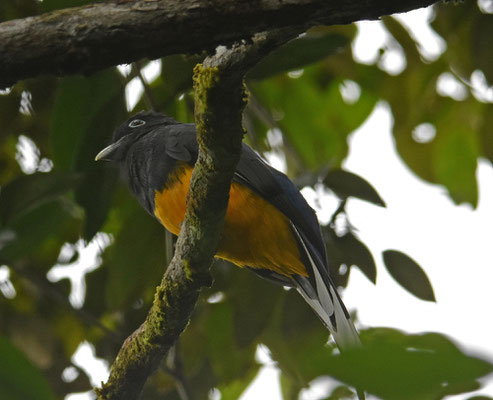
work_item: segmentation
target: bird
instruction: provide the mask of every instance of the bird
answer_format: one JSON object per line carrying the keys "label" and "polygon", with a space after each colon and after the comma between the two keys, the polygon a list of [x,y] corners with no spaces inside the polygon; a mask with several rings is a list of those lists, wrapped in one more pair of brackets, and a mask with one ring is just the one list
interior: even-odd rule
{"label": "bird", "polygon": [[[330,332],[338,347],[343,350],[359,347],[361,343],[358,333],[344,304],[329,274],[325,245],[315,211],[310,207],[295,185],[286,175],[267,164],[252,148],[243,142],[240,156],[231,185],[223,229],[215,256],[229,261],[237,266],[247,268],[261,277],[287,287],[295,287]],[[179,122],[164,114],[153,111],[145,111],[132,116],[114,131],[112,143],[98,153],[95,159],[116,162],[130,190],[143,208],[173,234],[178,235],[185,216],[187,194],[194,166],[198,157],[198,147],[195,124]]]}

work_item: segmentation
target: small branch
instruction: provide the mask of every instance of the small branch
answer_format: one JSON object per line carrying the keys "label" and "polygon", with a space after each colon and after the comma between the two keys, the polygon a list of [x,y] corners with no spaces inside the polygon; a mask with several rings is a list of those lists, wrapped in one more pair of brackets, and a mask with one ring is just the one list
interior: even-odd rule
{"label": "small branch", "polygon": [[286,152],[287,156],[295,160],[296,166],[302,169],[305,167],[305,164],[288,137],[284,133],[280,126],[270,113],[261,103],[255,96],[251,94],[249,106],[254,114],[265,124],[269,126],[272,130],[274,128],[279,130],[282,134],[284,147]]}
{"label": "small branch", "polygon": [[213,2],[209,0],[114,0],[91,4],[86,6],[59,10],[33,17],[0,23],[0,89],[10,86],[20,80],[43,74],[62,76],[76,74],[89,74],[104,68],[121,64],[127,64],[144,58],[153,59],[176,53],[198,53],[204,50],[210,51],[219,45],[228,45],[252,36],[258,32],[290,27],[303,31],[312,26],[345,24],[364,19],[376,19],[384,15],[403,12],[433,4],[436,0],[378,0],[356,1],[326,0],[290,0],[286,1],[268,0],[253,1],[247,0],[220,0]]}
{"label": "small branch", "polygon": [[257,35],[248,43],[244,42],[205,60],[203,65],[196,66],[194,79],[197,131],[199,146],[199,156],[195,166],[187,199],[187,211],[177,243],[174,256],[155,294],[154,301],[144,323],[126,340],[112,366],[109,379],[101,388],[96,390],[99,399],[129,400],[138,398],[147,379],[173,345],[188,323],[201,289],[210,286],[212,280],[209,269],[219,241],[228,200],[230,184],[240,155],[242,138],[244,133],[242,126],[242,113],[246,103],[246,95],[242,79],[247,70],[274,48],[297,35],[298,31],[286,30],[274,33]]}
{"label": "small branch", "polygon": [[340,201],[340,202],[337,209],[334,212],[331,217],[331,219],[329,223],[329,226],[335,226],[336,220],[339,214],[347,212],[345,210],[345,209],[347,201],[347,198],[345,198]]}
{"label": "small branch", "polygon": [[139,61],[137,61],[132,64],[132,69],[135,70],[136,75],[139,79],[142,84],[143,88],[143,97],[144,103],[148,109],[155,110],[157,110],[155,106],[149,86],[148,82],[147,82],[142,73],[143,63]]}

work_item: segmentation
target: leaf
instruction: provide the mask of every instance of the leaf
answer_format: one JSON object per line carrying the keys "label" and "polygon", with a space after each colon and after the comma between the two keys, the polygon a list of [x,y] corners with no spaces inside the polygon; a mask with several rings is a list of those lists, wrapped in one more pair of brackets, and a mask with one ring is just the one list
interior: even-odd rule
{"label": "leaf", "polygon": [[435,141],[433,165],[434,171],[437,181],[446,186],[451,196],[456,203],[468,202],[476,208],[478,199],[478,191],[476,178],[477,160],[480,154],[479,147],[479,139],[476,130],[469,124],[462,123],[464,118],[469,118],[470,111],[475,110],[475,104],[466,103],[462,104],[454,102],[450,108],[440,116],[436,123],[438,134]]}
{"label": "leaf", "polygon": [[491,22],[491,15],[483,14],[478,14],[475,22],[472,27],[471,40],[471,51],[475,62],[475,66],[482,70],[486,78],[490,85],[493,84],[493,55],[489,48],[491,44],[487,39],[493,35],[493,25]]}
{"label": "leaf", "polygon": [[418,399],[427,400],[443,398],[452,386],[455,389],[461,386],[465,389],[461,393],[468,391],[478,379],[493,371],[493,364],[478,358],[469,356],[461,352],[454,343],[440,334],[406,335],[396,330],[390,329],[374,329],[363,332],[362,336],[364,347],[329,357],[326,364],[327,372],[333,377],[354,387],[360,388],[383,399],[407,400]]}
{"label": "leaf", "polygon": [[[281,294],[280,287],[264,280],[250,271],[245,271],[241,270],[232,272],[233,278],[232,282],[227,292],[228,298],[234,308],[234,337],[237,345],[242,348],[251,344],[259,337],[261,333],[268,325],[272,316],[273,310],[278,299]],[[234,265],[229,268],[236,268]]]}
{"label": "leaf", "polygon": [[126,116],[121,79],[116,69],[108,69],[89,78],[66,78],[62,80],[57,91],[52,126],[52,138],[55,167],[81,172],[81,180],[75,193],[76,201],[84,208],[86,216],[84,230],[84,238],[89,241],[101,227],[107,216],[111,203],[113,192],[117,182],[117,171],[104,163],[95,163],[94,156],[109,143],[113,130]]}
{"label": "leaf", "polygon": [[256,377],[261,366],[257,364],[252,366],[248,371],[242,374],[239,378],[234,380],[226,385],[220,385],[219,387],[221,394],[221,400],[235,400],[240,399],[241,395],[252,382]]}
{"label": "leaf", "polygon": [[323,183],[342,199],[346,199],[348,197],[355,197],[372,203],[379,206],[386,207],[385,203],[371,184],[361,177],[353,173],[340,169],[334,169],[329,171],[324,179]]}
{"label": "leaf", "polygon": [[30,175],[21,175],[16,178],[3,187],[0,193],[0,223],[5,224],[36,207],[57,197],[69,190],[74,188],[78,178],[77,174],[71,173],[53,171],[49,173],[37,173]]}
{"label": "leaf", "polygon": [[257,80],[262,79],[284,72],[297,69],[325,58],[334,53],[341,48],[347,45],[350,41],[348,37],[337,33],[310,33],[287,43],[274,51],[260,61],[247,75],[247,79]]}
{"label": "leaf", "polygon": [[15,347],[7,338],[0,336],[0,352],[2,359],[0,366],[0,391],[2,399],[15,400],[54,400],[55,397],[48,383],[38,368],[33,365],[20,350]]}
{"label": "leaf", "polygon": [[299,398],[300,391],[302,390],[305,385],[295,380],[290,376],[282,370],[281,371],[279,382],[281,387],[282,399],[290,400],[294,400]]}
{"label": "leaf", "polygon": [[[205,333],[203,347],[210,361],[218,381],[227,384],[236,380],[238,376],[242,376],[251,372],[251,368],[256,365],[255,356],[256,344],[253,343],[240,349],[236,344],[234,336],[234,310],[231,303],[227,302],[220,302],[209,306],[207,311],[204,328]],[[229,348],[229,352],[224,350]]]}
{"label": "leaf", "polygon": [[349,232],[340,237],[336,237],[336,245],[341,251],[343,255],[343,263],[350,267],[355,264],[371,282],[375,284],[376,282],[376,266],[372,255],[366,246],[362,242],[357,239],[353,233]]}
{"label": "leaf", "polygon": [[493,105],[490,104],[483,110],[482,115],[482,122],[481,127],[479,131],[481,144],[482,156],[486,157],[491,162],[493,162]]}
{"label": "leaf", "polygon": [[326,400],[341,400],[354,399],[354,392],[346,386],[337,386]]}
{"label": "leaf", "polygon": [[195,66],[203,61],[204,56],[196,56],[184,55],[173,55],[163,58],[163,63],[161,77],[162,81],[160,83],[159,88],[155,86],[155,95],[153,94],[153,98],[156,97],[157,101],[166,109],[175,98],[181,94],[186,92],[192,89],[193,81],[193,70]]}
{"label": "leaf", "polygon": [[[170,379],[170,375],[164,372],[164,369],[160,368],[150,378],[145,386],[140,398],[145,399],[168,400],[180,400],[184,398],[183,392],[177,390],[177,384],[175,380]],[[217,381],[209,363],[206,361],[194,366],[193,371],[185,376],[187,388],[190,395],[185,398],[198,399],[205,399],[209,398],[210,390],[217,386]]]}
{"label": "leaf", "polygon": [[[338,287],[346,287],[348,282],[350,269],[351,266],[357,266],[371,282],[376,283],[376,266],[372,255],[366,245],[359,240],[352,232],[348,232],[342,236],[338,236],[331,225],[322,225],[321,229],[324,237],[327,250],[327,255],[329,267],[329,273],[334,283]],[[346,266],[346,270],[341,269],[342,264]]]}
{"label": "leaf", "polygon": [[342,99],[340,91],[340,81],[336,80],[325,74],[323,68],[317,65],[306,67],[302,76],[297,79],[293,79],[286,75],[279,75],[268,80],[252,82],[250,88],[253,94],[259,101],[264,109],[273,114],[271,118],[283,133],[285,140],[288,144],[283,147],[285,151],[295,151],[307,167],[314,169],[328,166],[332,168],[340,165],[347,154],[348,148],[347,136],[363,122],[374,107],[376,97],[366,92],[362,92],[360,98],[354,104],[346,104]]}
{"label": "leaf", "polygon": [[35,260],[34,265],[45,273],[57,261],[61,246],[66,242],[74,242],[80,237],[81,219],[80,209],[67,199],[59,198],[44,203],[31,209],[9,222],[8,229],[15,235],[4,246],[0,251],[0,258],[10,262],[25,258]]}
{"label": "leaf", "polygon": [[276,305],[276,309],[270,326],[262,335],[260,339],[268,348],[274,361],[282,372],[281,384],[283,393],[296,394],[311,381],[317,377],[327,373],[326,364],[330,355],[334,347],[326,344],[328,337],[328,332],[310,308],[295,290],[282,291],[282,296]]}
{"label": "leaf", "polygon": [[432,286],[428,278],[423,270],[415,261],[405,254],[399,251],[393,250],[387,250],[383,252],[383,257],[386,268],[394,279],[404,288],[412,294],[421,299],[427,301],[436,301]]}
{"label": "leaf", "polygon": [[123,193],[119,193],[117,206],[112,209],[113,214],[109,217],[119,226],[113,230],[116,239],[103,255],[104,263],[103,267],[108,269],[107,283],[105,296],[107,306],[112,310],[125,307],[141,298],[152,296],[161,276],[166,268],[165,229],[152,218],[140,207],[135,199],[129,195],[126,188],[122,188]]}

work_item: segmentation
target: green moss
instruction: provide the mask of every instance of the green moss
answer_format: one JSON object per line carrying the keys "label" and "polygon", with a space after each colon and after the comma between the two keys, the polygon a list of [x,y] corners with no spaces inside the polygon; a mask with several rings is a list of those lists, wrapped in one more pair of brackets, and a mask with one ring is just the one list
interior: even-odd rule
{"label": "green moss", "polygon": [[[201,64],[197,64],[194,69],[194,74],[193,78],[194,82],[195,98],[195,104],[196,116],[205,113],[209,108],[208,102],[209,104],[210,89],[215,87],[220,81],[220,71],[218,67],[205,67]],[[201,121],[195,121],[198,123]]]}
{"label": "green moss", "polygon": [[182,267],[185,273],[186,279],[192,281],[193,279],[193,271],[191,267],[190,266],[189,260],[185,259],[183,259],[182,262]]}

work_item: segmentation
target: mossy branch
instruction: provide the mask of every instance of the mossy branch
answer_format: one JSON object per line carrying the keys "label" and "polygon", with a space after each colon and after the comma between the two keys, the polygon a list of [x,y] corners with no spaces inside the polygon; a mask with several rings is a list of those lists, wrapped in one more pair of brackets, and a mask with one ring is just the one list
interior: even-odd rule
{"label": "mossy branch", "polygon": [[244,42],[205,60],[204,64],[195,68],[194,80],[196,108],[195,113],[199,146],[199,157],[193,173],[191,184],[187,199],[187,213],[176,246],[175,254],[155,294],[154,301],[145,321],[124,343],[112,366],[109,379],[96,392],[99,399],[129,400],[138,398],[146,381],[175,342],[188,323],[201,289],[211,285],[210,268],[219,240],[228,199],[230,184],[239,158],[244,131],[242,125],[242,113],[247,101],[243,78],[246,71],[271,50],[299,33],[293,30],[285,30],[274,33],[256,35],[252,41]]}

